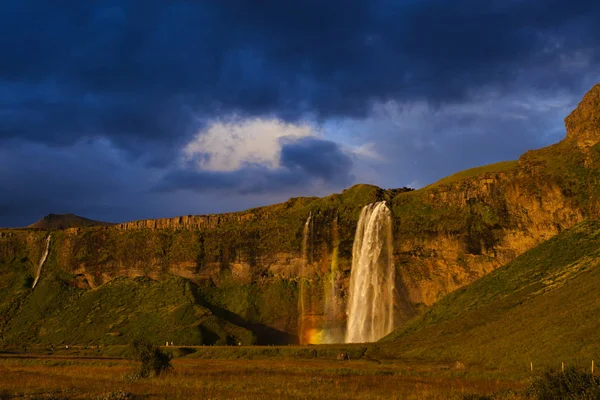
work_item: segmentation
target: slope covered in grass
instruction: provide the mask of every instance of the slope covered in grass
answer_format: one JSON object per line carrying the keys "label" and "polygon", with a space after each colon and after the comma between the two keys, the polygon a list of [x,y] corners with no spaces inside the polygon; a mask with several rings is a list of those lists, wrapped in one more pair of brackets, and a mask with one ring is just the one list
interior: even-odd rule
{"label": "slope covered in grass", "polygon": [[517,161],[512,160],[510,161],[505,161],[472,168],[455,173],[439,180],[426,187],[428,189],[443,185],[451,184],[457,182],[486,174],[490,174],[502,172],[509,172],[515,170],[518,165]]}
{"label": "slope covered in grass", "polygon": [[388,336],[382,346],[386,352],[396,355],[433,359],[457,360],[493,367],[529,368],[530,362],[537,366],[558,365],[562,362],[583,363],[600,357],[600,222],[591,221],[582,223],[536,247],[504,266],[468,286],[454,292],[442,299],[422,315],[415,318],[402,328]]}
{"label": "slope covered in grass", "polygon": [[83,290],[76,287],[74,277],[62,271],[51,271],[42,278],[34,290],[27,286],[27,274],[13,274],[10,285],[2,291],[3,295],[0,299],[0,344],[6,346],[18,346],[28,344],[58,345],[63,344],[84,344],[92,345],[125,344],[138,337],[142,337],[156,344],[171,341],[181,345],[254,343],[255,338],[251,332],[215,315],[207,308],[200,305],[194,285],[181,278],[168,275],[157,281],[144,277],[134,278],[120,277],[95,289]]}

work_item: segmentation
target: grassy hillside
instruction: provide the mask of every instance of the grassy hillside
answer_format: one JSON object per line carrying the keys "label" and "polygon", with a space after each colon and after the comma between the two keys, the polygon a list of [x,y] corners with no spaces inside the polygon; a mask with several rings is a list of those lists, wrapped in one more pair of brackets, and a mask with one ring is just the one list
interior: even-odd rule
{"label": "grassy hillside", "polygon": [[34,290],[31,289],[32,278],[30,274],[29,261],[25,258],[15,261],[10,268],[2,268],[0,294],[0,346],[18,346],[28,344],[41,344],[45,345],[74,344],[103,345],[128,343],[134,338],[141,336],[157,344],[172,341],[182,345],[254,343],[255,337],[250,331],[231,322],[226,318],[215,316],[207,307],[203,306],[196,287],[184,279],[166,274],[158,282],[146,277],[132,278],[120,277],[95,289],[84,290],[77,287],[78,282],[75,276],[55,267],[55,259],[51,256],[48,267],[42,271],[42,278]]}
{"label": "grassy hillside", "polygon": [[389,354],[420,358],[453,360],[493,367],[529,368],[530,361],[539,367],[546,365],[558,365],[562,362],[575,363],[588,363],[593,359],[600,360],[600,325],[597,320],[600,312],[600,221],[582,223],[538,246],[472,284],[456,291],[442,299],[423,314],[386,338],[381,347]]}
{"label": "grassy hillside", "polygon": [[441,185],[445,185],[486,174],[490,174],[502,172],[509,172],[517,168],[517,161],[512,160],[510,161],[505,161],[467,169],[448,176],[426,187],[427,188],[432,188]]}

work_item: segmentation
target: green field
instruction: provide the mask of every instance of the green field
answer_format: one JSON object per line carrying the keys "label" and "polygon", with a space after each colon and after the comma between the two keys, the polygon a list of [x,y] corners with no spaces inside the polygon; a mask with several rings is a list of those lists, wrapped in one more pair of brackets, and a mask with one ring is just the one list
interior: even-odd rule
{"label": "green field", "polygon": [[[274,358],[208,359],[192,354],[174,359],[172,373],[158,377],[134,381],[128,378],[137,368],[136,364],[125,359],[88,354],[80,350],[58,350],[53,355],[39,354],[0,354],[0,398],[79,399],[321,399],[392,399],[433,400],[477,398],[495,393],[505,399],[521,399],[515,393],[523,388],[527,381],[513,378],[500,378],[490,372],[449,369],[444,364],[426,364],[416,361],[395,361],[364,358],[336,361],[333,357],[281,356]],[[257,351],[259,348],[237,348],[240,353]],[[301,348],[290,348],[289,352],[302,352]]]}

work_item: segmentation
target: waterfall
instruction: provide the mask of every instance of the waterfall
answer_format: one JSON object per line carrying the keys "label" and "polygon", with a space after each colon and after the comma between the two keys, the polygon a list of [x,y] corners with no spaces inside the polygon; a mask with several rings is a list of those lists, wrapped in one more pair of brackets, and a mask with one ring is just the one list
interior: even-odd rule
{"label": "waterfall", "polygon": [[308,252],[312,214],[309,214],[304,226],[301,254],[301,265],[299,275],[300,286],[299,289],[299,312],[298,335],[300,345],[308,342],[307,336],[306,321],[306,315],[310,308],[308,304],[307,287],[306,281],[308,273],[308,265],[309,263]]}
{"label": "waterfall", "polygon": [[384,201],[370,204],[363,208],[359,219],[353,245],[349,299],[347,312],[348,316],[346,335],[346,343],[375,342],[391,332],[394,327],[394,292],[395,272],[393,262],[392,228],[391,213]]}
{"label": "waterfall", "polygon": [[36,285],[40,277],[42,268],[47,258],[49,253],[49,249],[51,238],[51,234],[49,234],[46,239],[45,244],[45,248],[44,253],[43,253],[36,271],[36,275],[33,282],[32,289],[35,288]]}

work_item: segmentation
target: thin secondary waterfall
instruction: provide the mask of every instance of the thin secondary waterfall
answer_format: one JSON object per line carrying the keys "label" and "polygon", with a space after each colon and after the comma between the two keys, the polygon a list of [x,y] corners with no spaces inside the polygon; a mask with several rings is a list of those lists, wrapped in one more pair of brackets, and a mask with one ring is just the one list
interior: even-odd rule
{"label": "thin secondary waterfall", "polygon": [[391,213],[385,201],[369,204],[363,208],[359,219],[353,245],[349,299],[347,312],[348,318],[345,343],[360,343],[377,341],[392,331],[394,327],[394,310],[395,272],[393,262],[392,226]]}
{"label": "thin secondary waterfall", "polygon": [[309,261],[308,256],[308,252],[312,214],[309,214],[304,226],[301,254],[301,265],[299,275],[300,286],[299,289],[299,314],[298,335],[300,343],[303,344],[307,342],[306,333],[307,335],[306,323],[305,319],[308,311],[309,311],[307,287],[306,281],[308,273],[308,267]]}
{"label": "thin secondary waterfall", "polygon": [[36,273],[32,287],[32,289],[35,288],[40,277],[42,268],[48,256],[49,252],[49,248],[51,239],[51,235],[49,234],[47,238],[46,237],[45,248],[44,253],[43,253],[36,271]]}

